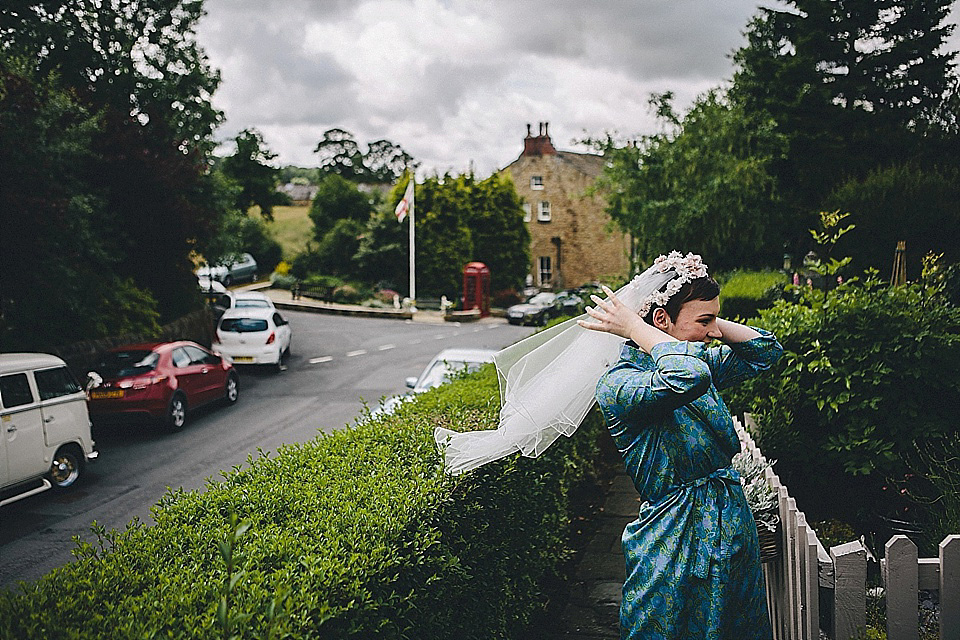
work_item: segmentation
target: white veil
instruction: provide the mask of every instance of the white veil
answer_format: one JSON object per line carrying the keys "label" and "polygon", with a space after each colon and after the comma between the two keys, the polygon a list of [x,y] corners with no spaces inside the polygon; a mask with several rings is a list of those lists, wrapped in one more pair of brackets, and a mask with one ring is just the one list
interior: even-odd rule
{"label": "white veil", "polygon": [[[625,339],[609,333],[585,329],[577,324],[576,320],[590,318],[585,314],[529,337],[497,353],[494,357],[500,384],[501,408],[498,429],[458,433],[438,426],[434,432],[436,443],[444,455],[447,473],[460,474],[518,451],[524,456],[537,457],[561,435],[569,436],[574,433],[594,403],[595,388],[602,374],[619,359],[620,350]],[[625,305],[636,310],[665,284],[679,275],[674,271],[664,271],[656,264],[614,293]]]}

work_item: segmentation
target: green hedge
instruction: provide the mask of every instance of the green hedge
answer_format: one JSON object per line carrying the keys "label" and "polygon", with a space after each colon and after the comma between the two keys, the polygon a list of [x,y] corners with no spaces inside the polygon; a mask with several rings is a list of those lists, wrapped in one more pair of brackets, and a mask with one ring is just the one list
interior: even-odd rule
{"label": "green hedge", "polygon": [[772,271],[737,271],[729,275],[722,284],[720,298],[722,316],[731,319],[737,318],[744,320],[756,317],[759,310],[772,305],[771,289],[782,286],[787,283],[787,276],[783,273]]}
{"label": "green hedge", "polygon": [[[153,508],[154,526],[132,525],[122,532],[101,533],[98,544],[80,544],[75,562],[52,572],[34,584],[23,583],[21,593],[0,593],[0,638],[148,638],[155,637],[204,638],[225,637],[224,620],[233,620],[231,635],[242,638],[523,638],[525,622],[544,605],[540,582],[554,575],[567,557],[569,489],[590,475],[599,456],[597,445],[602,426],[594,411],[573,438],[563,438],[537,460],[513,456],[457,478],[444,473],[431,436],[435,424],[462,430],[494,427],[499,407],[495,372],[491,364],[480,372],[455,381],[400,406],[395,415],[370,419],[303,444],[285,446],[273,456],[250,459],[246,468],[229,471],[202,492],[170,492]],[[245,523],[231,552],[232,513]],[[235,586],[223,604],[229,580],[226,557],[233,558]]]}

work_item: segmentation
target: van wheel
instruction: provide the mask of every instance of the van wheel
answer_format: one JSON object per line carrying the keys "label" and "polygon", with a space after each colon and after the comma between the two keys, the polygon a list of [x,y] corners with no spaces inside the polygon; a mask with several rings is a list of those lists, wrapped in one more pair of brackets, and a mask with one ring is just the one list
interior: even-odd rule
{"label": "van wheel", "polygon": [[168,407],[166,419],[166,423],[169,428],[174,431],[178,431],[182,429],[186,422],[186,401],[182,394],[177,393],[173,396]]}
{"label": "van wheel", "polygon": [[233,404],[237,402],[239,395],[239,383],[238,378],[234,373],[228,376],[225,387],[225,398],[228,404]]}
{"label": "van wheel", "polygon": [[61,447],[54,456],[48,476],[52,484],[58,488],[66,488],[76,483],[83,473],[83,454],[75,444],[69,444]]}

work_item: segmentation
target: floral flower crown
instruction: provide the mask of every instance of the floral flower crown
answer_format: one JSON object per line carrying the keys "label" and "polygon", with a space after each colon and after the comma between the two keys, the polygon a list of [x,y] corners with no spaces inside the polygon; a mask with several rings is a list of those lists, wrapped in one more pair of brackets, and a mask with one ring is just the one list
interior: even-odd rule
{"label": "floral flower crown", "polygon": [[638,309],[638,313],[641,317],[645,317],[653,306],[665,306],[671,298],[681,289],[683,285],[695,279],[708,276],[707,267],[703,262],[700,255],[689,253],[684,257],[679,251],[672,251],[667,255],[661,255],[656,258],[651,268],[661,273],[673,270],[677,276],[668,281],[663,291],[654,291],[642,300]]}

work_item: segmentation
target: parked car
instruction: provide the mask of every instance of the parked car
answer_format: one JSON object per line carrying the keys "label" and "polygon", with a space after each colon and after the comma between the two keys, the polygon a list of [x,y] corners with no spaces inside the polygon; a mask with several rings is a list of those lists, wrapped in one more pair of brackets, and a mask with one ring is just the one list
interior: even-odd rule
{"label": "parked car", "polygon": [[373,415],[385,413],[392,413],[400,403],[410,400],[416,394],[422,393],[449,381],[454,374],[465,371],[469,373],[478,370],[483,364],[493,362],[493,356],[498,351],[490,349],[483,349],[451,348],[443,350],[436,355],[418,376],[406,378],[405,385],[413,391],[406,394],[394,396],[385,400],[377,409],[373,411]]}
{"label": "parked car", "polygon": [[67,368],[63,360],[52,355],[35,353],[0,353],[0,424],[3,430],[0,434],[0,507],[55,487],[61,489],[74,485],[82,476],[88,463],[97,460],[98,452],[92,439],[85,391]]}
{"label": "parked car", "polygon": [[532,296],[525,302],[507,308],[507,318],[509,323],[523,325],[527,324],[544,325],[551,318],[559,315],[556,303],[556,294],[549,292],[542,292]]}
{"label": "parked car", "polygon": [[282,359],[290,353],[292,338],[292,330],[289,324],[276,309],[257,307],[236,307],[226,311],[219,320],[216,332],[216,348],[222,353],[228,356],[237,364],[266,364],[274,366],[278,371],[282,369]]}
{"label": "parked car", "polygon": [[584,312],[584,299],[572,290],[558,292],[555,302],[558,311],[558,315],[577,316]]}
{"label": "parked car", "polygon": [[236,403],[239,395],[239,377],[230,360],[191,341],[132,344],[110,349],[101,357],[93,372],[95,386],[89,390],[89,409],[95,423],[100,423],[148,419],[165,423],[172,430],[181,430],[186,423],[187,412],[209,403],[222,400],[229,404]]}
{"label": "parked car", "polygon": [[258,267],[256,261],[250,253],[243,253],[237,261],[229,265],[205,266],[195,271],[198,278],[207,278],[221,282],[225,286],[246,281],[256,281],[258,277]]}
{"label": "parked car", "polygon": [[273,300],[265,294],[255,291],[235,292],[233,306],[237,308],[265,308],[274,309],[275,307]]}

